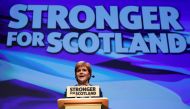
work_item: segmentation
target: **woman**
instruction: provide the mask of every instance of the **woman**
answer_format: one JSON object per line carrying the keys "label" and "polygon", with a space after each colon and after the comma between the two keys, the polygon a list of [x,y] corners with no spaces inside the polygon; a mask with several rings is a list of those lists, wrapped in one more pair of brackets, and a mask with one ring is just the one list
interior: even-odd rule
{"label": "woman", "polygon": [[92,71],[89,63],[82,61],[80,61],[76,64],[75,69],[75,77],[78,83],[77,85],[80,86],[89,86],[90,84],[89,83],[92,73]]}
{"label": "woman", "polygon": [[[93,86],[89,83],[92,75],[92,71],[91,67],[89,63],[84,61],[79,61],[75,66],[75,76],[77,83],[76,87],[77,86]],[[101,89],[99,89],[100,91],[100,97],[104,96],[102,94],[102,93]],[[65,96],[66,98],[66,94],[65,92]]]}

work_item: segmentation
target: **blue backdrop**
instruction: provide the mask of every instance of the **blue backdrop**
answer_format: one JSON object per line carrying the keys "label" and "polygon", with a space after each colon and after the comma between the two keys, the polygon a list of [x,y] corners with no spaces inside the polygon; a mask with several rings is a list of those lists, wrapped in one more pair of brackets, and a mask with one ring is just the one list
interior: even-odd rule
{"label": "blue backdrop", "polygon": [[[93,74],[96,77],[91,79],[91,84],[98,85],[102,88],[104,97],[108,97],[109,101],[109,108],[112,109],[190,109],[190,62],[189,45],[184,53],[176,54],[165,54],[161,53],[155,54],[145,54],[141,53],[133,54],[122,54],[112,53],[108,54],[102,53],[101,49],[95,53],[89,54],[84,53],[72,54],[64,51],[54,54],[49,53],[46,51],[46,47],[21,47],[17,45],[10,47],[6,46],[7,35],[8,31],[16,31],[8,27],[9,20],[12,20],[9,14],[10,8],[15,4],[32,4],[63,5],[69,9],[77,5],[86,5],[93,8],[95,6],[102,5],[107,8],[110,6],[117,6],[120,8],[130,5],[139,6],[172,6],[179,10],[180,14],[180,21],[185,30],[179,33],[187,38],[187,43],[190,44],[190,2],[187,0],[183,1],[179,0],[140,0],[134,1],[122,0],[118,1],[114,0],[107,1],[103,0],[93,0],[95,1],[87,0],[83,1],[79,0],[67,1],[59,0],[27,0],[29,1],[21,0],[1,0],[0,9],[0,109],[57,109],[57,99],[62,98],[65,90],[66,86],[76,84],[74,73],[74,67],[76,62],[83,60],[92,64]],[[23,30],[17,30],[18,32],[25,31],[31,32],[36,31],[47,33],[55,30],[46,29],[48,28],[36,29],[32,29],[28,26]],[[95,33],[99,31],[93,28],[85,30],[87,31]],[[132,37],[128,32],[121,29],[119,32]],[[100,31],[104,32],[115,32],[108,28],[107,28]],[[54,31],[65,32],[65,31],[58,29]],[[48,20],[44,16],[43,21]],[[176,33],[180,32],[170,31]],[[73,30],[67,30],[68,32]]]}

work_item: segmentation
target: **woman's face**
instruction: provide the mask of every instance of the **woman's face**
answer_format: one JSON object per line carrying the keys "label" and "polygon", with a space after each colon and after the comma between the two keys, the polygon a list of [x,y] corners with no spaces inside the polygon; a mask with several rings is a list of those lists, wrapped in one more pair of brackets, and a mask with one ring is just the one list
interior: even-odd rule
{"label": "woman's face", "polygon": [[87,68],[83,66],[82,66],[78,68],[76,72],[76,78],[78,82],[79,85],[88,85],[88,81],[90,77],[90,74]]}

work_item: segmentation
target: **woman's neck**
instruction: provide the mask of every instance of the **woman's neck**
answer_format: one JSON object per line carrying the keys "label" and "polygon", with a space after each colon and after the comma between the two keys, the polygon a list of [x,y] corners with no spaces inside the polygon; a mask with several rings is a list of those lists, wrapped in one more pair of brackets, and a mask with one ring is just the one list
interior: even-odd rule
{"label": "woman's neck", "polygon": [[87,83],[81,83],[83,84],[79,83],[78,82],[78,86],[89,86],[91,84]]}

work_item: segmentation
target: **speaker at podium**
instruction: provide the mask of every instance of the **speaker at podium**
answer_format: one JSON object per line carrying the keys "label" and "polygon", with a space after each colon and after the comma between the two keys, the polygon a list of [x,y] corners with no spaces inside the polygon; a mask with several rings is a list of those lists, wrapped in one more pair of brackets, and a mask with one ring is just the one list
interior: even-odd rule
{"label": "speaker at podium", "polygon": [[75,76],[77,83],[77,85],[73,86],[67,86],[66,92],[65,95],[66,98],[64,98],[58,99],[58,108],[61,109],[108,109],[108,100],[107,98],[103,98],[102,92],[99,86],[92,86],[89,82],[92,75],[92,71],[91,67],[89,63],[84,61],[80,61],[76,64],[75,69]]}

